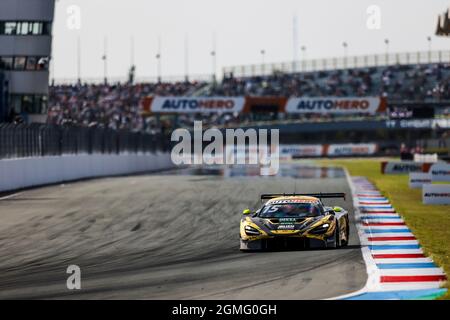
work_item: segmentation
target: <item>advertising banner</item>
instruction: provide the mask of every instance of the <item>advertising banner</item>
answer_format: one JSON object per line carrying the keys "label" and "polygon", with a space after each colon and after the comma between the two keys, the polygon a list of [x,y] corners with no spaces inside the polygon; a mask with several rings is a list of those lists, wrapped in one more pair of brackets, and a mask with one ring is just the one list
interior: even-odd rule
{"label": "advertising banner", "polygon": [[288,155],[292,157],[321,157],[323,154],[324,147],[321,145],[281,145],[280,148],[280,156],[284,156]]}
{"label": "advertising banner", "polygon": [[423,203],[426,204],[450,204],[450,185],[440,184],[435,185],[431,184],[424,184],[423,187],[422,191],[423,195]]}
{"label": "advertising banner", "polygon": [[328,150],[326,155],[329,156],[359,156],[357,155],[366,156],[375,154],[378,150],[378,144],[370,143],[368,144],[335,144],[329,145]]}
{"label": "advertising banner", "polygon": [[220,113],[229,112],[233,113],[236,112],[241,113],[244,107],[245,101],[245,97],[163,97],[157,96],[152,99],[150,107],[150,111],[154,113]]}
{"label": "advertising banner", "polygon": [[384,174],[407,174],[413,172],[428,172],[428,171],[432,163],[426,163],[410,161],[382,161],[381,164],[381,172]]}
{"label": "advertising banner", "polygon": [[431,176],[431,180],[433,181],[442,182],[450,182],[450,164],[446,163],[436,163],[431,166],[431,167],[429,172]]}
{"label": "advertising banner", "polygon": [[382,99],[379,97],[350,97],[346,98],[340,97],[322,97],[320,98],[290,98],[287,103],[286,108],[286,113],[304,113],[327,114],[358,114],[362,113],[367,114],[375,114],[383,109]]}
{"label": "advertising banner", "polygon": [[431,184],[431,177],[429,173],[421,173],[413,172],[409,174],[409,187],[414,189],[415,188],[423,188],[421,187],[425,184]]}
{"label": "advertising banner", "polygon": [[376,153],[378,149],[378,145],[374,143],[366,143],[362,144],[342,144],[320,145],[280,145],[280,155],[283,156],[289,155],[293,157],[315,157],[328,156],[332,157],[343,156],[365,156],[372,155]]}

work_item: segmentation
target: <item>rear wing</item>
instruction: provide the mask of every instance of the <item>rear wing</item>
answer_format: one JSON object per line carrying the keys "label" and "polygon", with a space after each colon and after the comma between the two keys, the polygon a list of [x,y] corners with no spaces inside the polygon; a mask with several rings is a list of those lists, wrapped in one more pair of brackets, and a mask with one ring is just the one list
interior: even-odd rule
{"label": "rear wing", "polygon": [[279,197],[296,196],[304,196],[315,197],[320,199],[331,198],[341,198],[346,199],[346,194],[344,193],[316,193],[306,194],[288,193],[285,193],[281,194],[262,194],[261,196],[261,200],[267,200]]}

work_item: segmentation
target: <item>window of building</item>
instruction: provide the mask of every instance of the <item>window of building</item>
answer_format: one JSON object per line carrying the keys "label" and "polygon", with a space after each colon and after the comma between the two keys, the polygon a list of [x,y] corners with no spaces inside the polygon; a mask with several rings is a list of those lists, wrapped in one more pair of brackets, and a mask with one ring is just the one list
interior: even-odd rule
{"label": "window of building", "polygon": [[49,66],[49,58],[47,57],[39,57],[39,60],[38,58],[37,63],[36,70],[48,70]]}
{"label": "window of building", "polygon": [[50,22],[28,21],[0,21],[0,35],[51,35],[51,29],[52,23]]}
{"label": "window of building", "polygon": [[17,23],[15,22],[5,22],[4,25],[4,34],[7,35],[15,35],[16,33],[17,27]]}
{"label": "window of building", "polygon": [[26,62],[26,57],[15,57],[14,60],[14,70],[24,70]]}
{"label": "window of building", "polygon": [[27,113],[30,114],[46,114],[48,105],[47,100],[47,96],[42,95],[24,94],[23,95],[13,94],[10,99],[11,103],[11,106],[17,114]]}
{"label": "window of building", "polygon": [[22,112],[33,114],[34,113],[34,100],[32,95],[23,95],[22,98]]}
{"label": "window of building", "polygon": [[12,95],[10,99],[11,107],[11,108],[16,114],[20,114],[22,110],[21,109],[21,104],[22,106],[21,100],[21,96],[19,95]]}
{"label": "window of building", "polygon": [[28,35],[29,31],[29,23],[27,22],[21,22],[20,25],[20,34],[23,35]]}
{"label": "window of building", "polygon": [[26,66],[26,70],[31,71],[36,70],[37,60],[37,58],[35,57],[27,57]]}
{"label": "window of building", "polygon": [[48,112],[48,97],[44,95],[42,96],[38,96],[40,100],[40,106],[39,113],[42,114],[47,114]]}
{"label": "window of building", "polygon": [[43,29],[42,30],[42,34],[49,35],[51,34],[52,24],[51,22],[47,22],[42,24]]}
{"label": "window of building", "polygon": [[48,61],[48,57],[34,56],[30,56],[26,57],[22,56],[18,57],[12,57],[0,56],[0,70],[17,70],[36,71],[34,70],[41,71],[48,70],[49,65]]}
{"label": "window of building", "polygon": [[0,71],[1,69],[6,70],[11,70],[13,66],[13,57],[0,57]]}
{"label": "window of building", "polygon": [[34,22],[33,25],[33,35],[38,35],[42,34],[43,28],[43,27],[42,23],[36,22]]}

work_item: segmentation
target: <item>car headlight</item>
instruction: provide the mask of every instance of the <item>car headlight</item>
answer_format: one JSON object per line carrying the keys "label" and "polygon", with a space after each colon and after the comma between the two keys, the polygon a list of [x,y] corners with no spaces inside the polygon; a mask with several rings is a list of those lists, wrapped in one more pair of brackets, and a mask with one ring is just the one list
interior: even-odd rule
{"label": "car headlight", "polygon": [[324,223],[324,224],[314,227],[310,232],[311,234],[320,235],[325,234],[330,226],[330,224],[328,223]]}
{"label": "car headlight", "polygon": [[247,225],[244,228],[246,234],[250,236],[259,235],[260,233],[257,229],[251,226]]}

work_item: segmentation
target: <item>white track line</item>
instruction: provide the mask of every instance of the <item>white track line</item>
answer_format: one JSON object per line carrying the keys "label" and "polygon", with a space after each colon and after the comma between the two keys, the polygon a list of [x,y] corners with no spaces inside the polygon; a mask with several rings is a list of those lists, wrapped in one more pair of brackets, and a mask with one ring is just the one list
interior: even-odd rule
{"label": "white track line", "polygon": [[9,196],[0,197],[0,201],[2,200],[6,200],[12,198],[13,198],[20,195],[22,193],[14,193],[16,194],[7,195]]}

